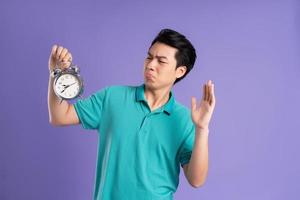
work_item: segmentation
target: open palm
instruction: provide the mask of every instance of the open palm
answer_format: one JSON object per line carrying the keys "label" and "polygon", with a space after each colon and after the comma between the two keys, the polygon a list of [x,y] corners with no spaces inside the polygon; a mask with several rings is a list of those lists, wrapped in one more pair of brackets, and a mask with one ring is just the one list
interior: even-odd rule
{"label": "open palm", "polygon": [[214,93],[214,85],[210,79],[207,83],[203,85],[203,93],[202,98],[199,104],[197,104],[196,98],[192,96],[192,100],[191,111],[192,119],[196,127],[206,129],[204,128],[208,128],[210,120],[211,120],[212,114],[215,107],[216,99]]}

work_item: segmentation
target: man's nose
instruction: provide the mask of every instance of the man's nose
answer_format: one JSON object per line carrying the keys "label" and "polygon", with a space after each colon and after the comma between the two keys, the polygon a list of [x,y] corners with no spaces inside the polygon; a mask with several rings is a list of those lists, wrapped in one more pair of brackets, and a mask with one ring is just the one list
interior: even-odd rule
{"label": "man's nose", "polygon": [[155,59],[152,59],[148,64],[146,67],[147,70],[154,70],[156,65],[156,63]]}

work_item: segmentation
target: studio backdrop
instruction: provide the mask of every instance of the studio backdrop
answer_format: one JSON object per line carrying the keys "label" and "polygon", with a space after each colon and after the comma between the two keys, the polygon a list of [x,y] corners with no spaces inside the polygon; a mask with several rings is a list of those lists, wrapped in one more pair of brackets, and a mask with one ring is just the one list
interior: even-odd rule
{"label": "studio backdrop", "polygon": [[28,0],[5,0],[0,2],[0,72],[0,200],[24,199],[29,200],[73,200],[92,199],[95,176],[98,141],[98,132],[85,130],[80,126],[54,127],[49,122],[47,99],[49,73],[48,68],[48,60],[52,45],[57,44],[68,48],[73,56],[73,62],[80,67],[85,86],[83,99],[108,85],[138,85],[143,82],[143,63],[152,40],[162,28],[171,28],[187,36],[197,49],[197,60],[193,69],[188,76],[173,88],[176,100],[190,108],[192,95],[201,99],[203,84],[211,78],[215,85],[216,106],[210,126],[209,145],[209,170],[207,180],[202,187],[194,188],[187,182],[181,169],[179,186],[174,198],[178,200],[184,199],[195,200],[280,200],[284,199],[293,200],[299,199],[300,160],[298,155],[300,143],[299,125],[300,101],[300,49],[299,45],[300,25],[300,2],[296,0],[265,0],[243,1],[239,0],[151,1],[124,0],[102,1],[56,0],[50,1]]}

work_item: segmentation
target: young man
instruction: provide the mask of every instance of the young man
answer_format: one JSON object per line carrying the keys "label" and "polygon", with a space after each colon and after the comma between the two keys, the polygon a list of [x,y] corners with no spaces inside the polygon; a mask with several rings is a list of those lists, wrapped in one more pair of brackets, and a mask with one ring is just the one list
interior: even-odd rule
{"label": "young man", "polygon": [[[186,76],[193,67],[196,59],[195,49],[187,38],[176,31],[164,28],[156,37],[149,48],[147,57],[144,63],[144,83],[138,86],[109,86],[100,90],[83,100],[79,100],[73,105],[65,101],[60,104],[60,100],[55,95],[52,88],[53,78],[49,78],[48,98],[49,118],[51,124],[58,126],[77,124],[81,123],[84,129],[96,129],[99,133],[99,143],[95,186],[94,187],[94,200],[101,200],[157,200],[171,200],[179,182],[180,165],[183,167],[185,176],[190,184],[194,187],[199,187],[203,185],[206,179],[208,170],[208,127],[215,105],[214,85],[211,80],[203,85],[203,95],[201,101],[197,103],[195,97],[192,97],[191,111],[176,101],[172,91],[172,86]],[[62,68],[68,67],[72,60],[72,55],[67,49],[60,46],[54,45],[49,60],[49,69],[53,70],[56,65]]]}

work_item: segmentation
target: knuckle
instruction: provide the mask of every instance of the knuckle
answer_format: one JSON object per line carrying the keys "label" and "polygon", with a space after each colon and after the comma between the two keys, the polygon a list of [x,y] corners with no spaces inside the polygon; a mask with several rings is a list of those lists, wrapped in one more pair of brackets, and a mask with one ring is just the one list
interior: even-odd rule
{"label": "knuckle", "polygon": [[62,48],[60,45],[57,50],[56,56],[58,59],[61,53],[62,49]]}
{"label": "knuckle", "polygon": [[57,45],[53,45],[52,47],[52,51],[56,50],[57,49]]}
{"label": "knuckle", "polygon": [[51,54],[54,55],[56,54],[57,46],[55,45],[53,46],[52,47]]}
{"label": "knuckle", "polygon": [[64,48],[61,53],[60,56],[62,58],[66,55],[67,51],[65,48]]}
{"label": "knuckle", "polygon": [[67,61],[69,58],[67,55],[63,58],[63,61]]}

